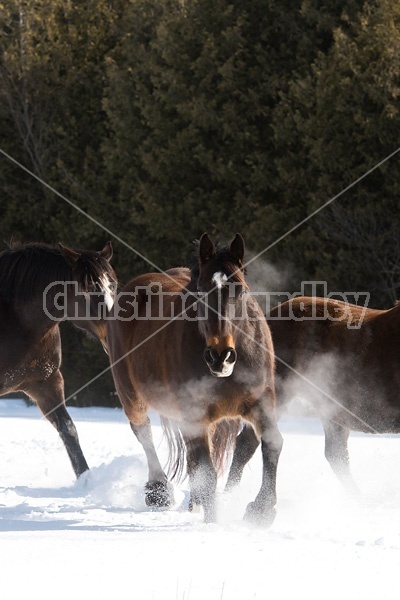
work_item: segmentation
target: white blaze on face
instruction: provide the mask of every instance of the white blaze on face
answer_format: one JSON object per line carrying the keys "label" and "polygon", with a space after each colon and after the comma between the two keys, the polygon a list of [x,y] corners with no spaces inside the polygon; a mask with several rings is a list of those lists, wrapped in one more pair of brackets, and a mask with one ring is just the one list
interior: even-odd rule
{"label": "white blaze on face", "polygon": [[109,312],[112,308],[114,303],[114,299],[113,286],[111,281],[106,275],[102,275],[100,279],[102,290],[104,294],[105,302],[108,310]]}
{"label": "white blaze on face", "polygon": [[228,278],[226,274],[222,272],[215,272],[212,278],[213,283],[217,286],[218,289],[221,289],[226,281],[227,283]]}

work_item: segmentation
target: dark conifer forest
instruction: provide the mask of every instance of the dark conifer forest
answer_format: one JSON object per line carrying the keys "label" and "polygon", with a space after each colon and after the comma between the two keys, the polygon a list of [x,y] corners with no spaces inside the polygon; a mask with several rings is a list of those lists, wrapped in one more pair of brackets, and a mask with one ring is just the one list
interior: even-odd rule
{"label": "dark conifer forest", "polygon": [[[328,291],[369,291],[371,307],[390,308],[400,294],[400,152],[373,169],[400,146],[400,1],[322,0],[0,0],[0,196],[1,250],[12,240],[57,243],[98,251],[111,238],[114,248],[113,265],[122,283],[143,272],[155,270],[142,256],[163,269],[187,264],[192,242],[206,230],[212,237],[227,241],[239,230],[252,254],[272,246],[259,260],[273,266],[274,273],[284,273],[284,278],[268,278],[269,267],[257,281],[260,289],[271,290],[284,282],[286,292],[298,291],[303,280],[326,281]],[[64,373],[67,397],[109,364],[100,344],[88,339],[66,323],[62,324]],[[116,402],[111,376],[107,373],[75,397],[77,404],[112,404]],[[298,223],[347,188],[344,193],[297,228]],[[74,204],[94,218],[89,220]]]}

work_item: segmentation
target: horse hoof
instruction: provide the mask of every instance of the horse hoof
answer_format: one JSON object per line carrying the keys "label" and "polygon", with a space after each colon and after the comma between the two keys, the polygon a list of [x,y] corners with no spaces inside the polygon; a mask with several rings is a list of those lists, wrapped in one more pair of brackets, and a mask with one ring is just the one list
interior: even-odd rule
{"label": "horse hoof", "polygon": [[202,510],[202,506],[200,502],[194,502],[191,500],[190,499],[188,507],[188,511],[192,513],[200,513]]}
{"label": "horse hoof", "polygon": [[275,518],[276,514],[275,508],[272,508],[267,511],[265,509],[261,509],[255,502],[251,502],[247,507],[244,519],[247,522],[257,526],[266,528],[271,526]]}
{"label": "horse hoof", "polygon": [[174,501],[172,490],[170,490],[167,483],[161,482],[155,482],[153,483],[147,483],[145,487],[145,501],[147,506],[151,507],[164,508],[168,508]]}

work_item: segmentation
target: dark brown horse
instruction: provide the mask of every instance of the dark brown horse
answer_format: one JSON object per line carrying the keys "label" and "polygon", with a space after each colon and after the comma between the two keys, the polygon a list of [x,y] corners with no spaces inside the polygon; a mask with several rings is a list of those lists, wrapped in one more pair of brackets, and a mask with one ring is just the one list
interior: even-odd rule
{"label": "dark brown horse", "polygon": [[[313,297],[297,297],[278,306],[271,310],[268,321],[272,334],[276,355],[277,377],[277,400],[280,413],[296,392],[308,399],[313,409],[322,421],[325,433],[325,455],[335,473],[343,483],[351,489],[355,489],[349,470],[348,437],[351,430],[372,433],[400,433],[400,353],[397,333],[400,327],[400,304],[389,310],[374,310],[332,299]],[[250,428],[245,427],[238,439],[237,448],[230,472],[229,486],[240,480],[243,468],[259,443]]]}
{"label": "dark brown horse", "polygon": [[116,282],[115,274],[109,263],[112,255],[112,248],[110,242],[99,252],[76,251],[65,247],[54,248],[40,243],[33,243],[24,245],[15,245],[0,254],[0,396],[18,391],[24,392],[35,401],[44,415],[57,430],[64,444],[77,477],[89,469],[80,446],[76,429],[65,407],[64,384],[60,370],[61,358],[61,346],[59,322],[69,318],[80,328],[94,335],[105,344],[106,324],[102,311],[106,302],[111,309],[114,294],[113,287]]}
{"label": "dark brown horse", "polygon": [[218,248],[205,233],[201,238],[191,269],[174,269],[164,274],[151,273],[137,277],[124,288],[115,307],[115,320],[109,321],[107,337],[116,389],[132,429],[143,447],[148,460],[149,474],[146,489],[147,505],[168,506],[171,500],[166,476],[157,457],[152,440],[150,423],[147,414],[150,407],[172,422],[175,433],[178,429],[185,443],[192,504],[202,504],[206,522],[215,520],[215,494],[217,479],[215,462],[225,451],[228,428],[219,427],[218,434],[213,436],[215,424],[226,418],[242,417],[254,428],[256,439],[262,441],[263,475],[261,488],[254,502],[247,507],[247,518],[269,524],[274,518],[276,498],[276,470],[282,442],[275,420],[274,365],[270,334],[259,305],[249,294],[243,271],[244,241],[238,233],[229,247]]}

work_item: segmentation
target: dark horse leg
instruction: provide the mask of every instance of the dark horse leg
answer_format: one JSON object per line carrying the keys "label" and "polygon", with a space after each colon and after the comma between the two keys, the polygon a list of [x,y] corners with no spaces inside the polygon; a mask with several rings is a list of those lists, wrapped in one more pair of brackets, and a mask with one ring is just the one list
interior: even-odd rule
{"label": "dark horse leg", "polygon": [[276,513],[275,506],[277,498],[276,495],[276,484],[277,466],[283,443],[283,440],[274,419],[265,414],[262,419],[261,428],[261,442],[263,465],[262,484],[256,499],[247,506],[245,518],[248,520],[264,526],[269,526],[273,522]]}
{"label": "dark horse leg", "polygon": [[71,462],[74,471],[77,478],[89,469],[81,448],[76,428],[72,420],[65,407],[64,386],[63,379],[61,373],[57,370],[47,379],[40,382],[31,383],[23,390],[34,399],[43,414],[57,430],[63,442]]}
{"label": "dark horse leg", "polygon": [[144,449],[146,456],[149,470],[148,481],[145,488],[146,492],[145,499],[147,506],[164,507],[168,507],[174,501],[173,494],[168,485],[168,479],[161,466],[154,445],[150,421],[148,416],[144,423],[138,425],[130,422],[131,428]]}
{"label": "dark horse leg", "polygon": [[212,463],[207,432],[203,435],[195,438],[185,438],[187,449],[187,468],[189,477],[190,489],[190,497],[189,510],[193,510],[194,505],[202,505],[204,510],[204,518],[205,522],[215,522],[216,518],[215,505],[215,497],[217,482],[217,474]]}
{"label": "dark horse leg", "polygon": [[[349,465],[349,456],[347,444],[350,430],[339,425],[329,422],[324,422],[325,440],[325,456],[329,463],[333,471],[345,488],[352,493],[359,494],[359,491],[351,475]],[[236,446],[227,482],[225,489],[228,491],[240,483],[244,467],[253,455],[259,443],[252,426],[246,424],[236,441]]]}
{"label": "dark horse leg", "polygon": [[352,493],[358,495],[359,491],[352,477],[349,466],[348,440],[350,431],[349,429],[329,421],[324,421],[323,423],[325,434],[325,456],[331,467],[334,473],[347,490]]}
{"label": "dark horse leg", "polygon": [[233,457],[226,485],[225,490],[228,491],[232,489],[239,484],[243,473],[244,467],[254,454],[259,444],[259,442],[252,426],[246,423],[237,438]]}

